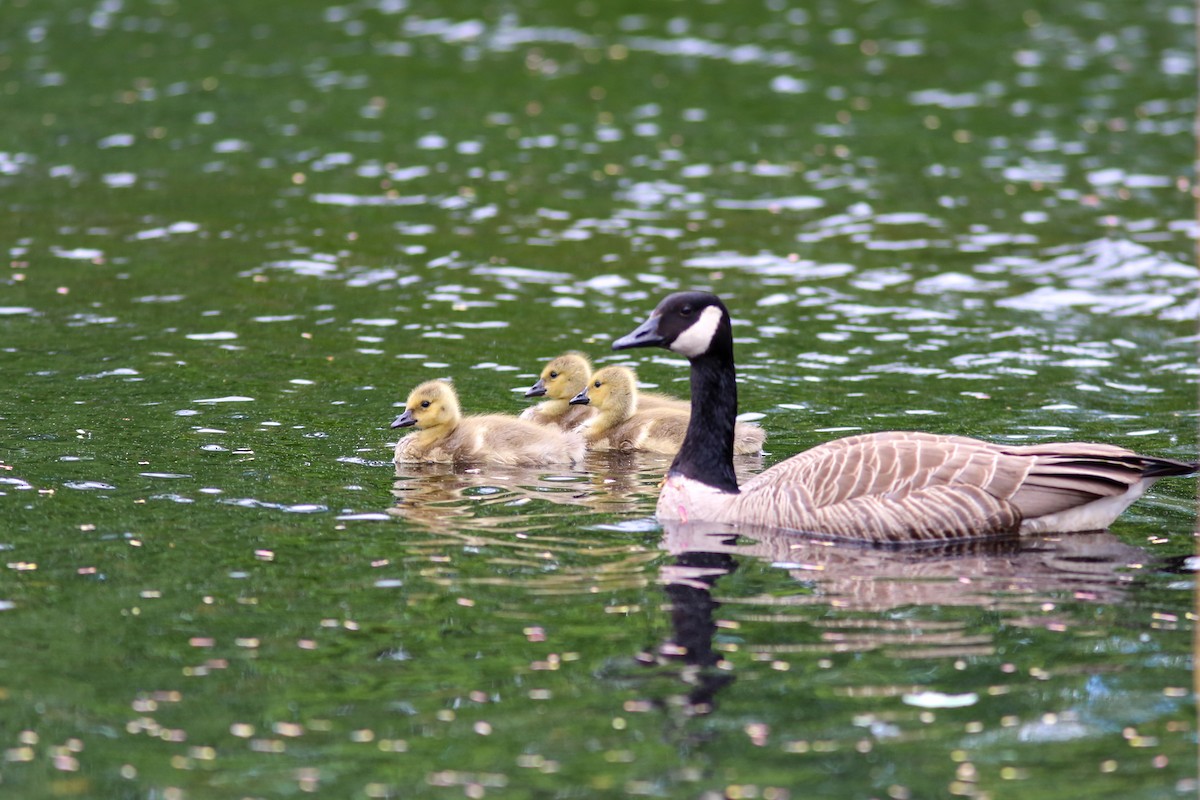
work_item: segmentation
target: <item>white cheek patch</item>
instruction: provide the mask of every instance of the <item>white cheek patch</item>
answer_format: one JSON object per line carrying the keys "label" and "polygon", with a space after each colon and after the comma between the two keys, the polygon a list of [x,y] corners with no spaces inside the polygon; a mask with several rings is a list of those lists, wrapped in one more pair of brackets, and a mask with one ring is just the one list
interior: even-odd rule
{"label": "white cheek patch", "polygon": [[722,312],[718,306],[708,306],[701,314],[699,318],[672,342],[669,349],[689,358],[694,358],[707,352],[721,320]]}

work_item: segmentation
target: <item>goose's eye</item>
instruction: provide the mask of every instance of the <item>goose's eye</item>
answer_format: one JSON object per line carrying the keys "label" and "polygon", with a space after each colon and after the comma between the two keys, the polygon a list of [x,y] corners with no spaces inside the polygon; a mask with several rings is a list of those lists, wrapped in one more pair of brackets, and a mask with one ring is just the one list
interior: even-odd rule
{"label": "goose's eye", "polygon": [[552,371],[549,375],[550,379],[554,379],[558,377],[558,372],[554,371]]}
{"label": "goose's eye", "polygon": [[679,312],[681,316],[687,317],[691,316],[693,312],[693,308],[689,305],[685,305],[680,308]]}
{"label": "goose's eye", "polygon": [[426,400],[421,402],[421,407],[423,408],[427,408],[431,405],[430,401]]}
{"label": "goose's eye", "polygon": [[599,388],[602,386],[602,382],[598,380],[593,383],[595,388]]}

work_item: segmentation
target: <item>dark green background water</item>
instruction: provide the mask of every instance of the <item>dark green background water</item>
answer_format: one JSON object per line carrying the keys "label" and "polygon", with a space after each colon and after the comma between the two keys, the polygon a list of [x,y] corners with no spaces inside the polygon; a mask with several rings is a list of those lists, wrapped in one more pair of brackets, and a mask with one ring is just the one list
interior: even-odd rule
{"label": "dark green background water", "polygon": [[[660,528],[652,518],[659,459],[593,459],[579,472],[392,470],[388,423],[413,384],[453,376],[468,411],[518,412],[542,361],[568,348],[599,358],[672,288],[717,290],[735,312],[743,411],[762,416],[769,456],[738,465],[747,473],[846,431],[915,428],[1015,441],[1086,438],[1180,459],[1196,459],[1196,321],[1191,117],[1195,111],[1194,11],[1186,1],[685,3],[227,2],[0,0],[0,236],[9,260],[0,279],[0,794],[31,798],[524,797],[1194,797],[1197,741],[1192,677],[1194,480],[1163,481],[1106,534],[955,553],[886,554],[763,537],[729,543]],[[683,362],[637,352],[642,381],[685,394]],[[671,641],[721,657],[707,670],[683,663]]]}

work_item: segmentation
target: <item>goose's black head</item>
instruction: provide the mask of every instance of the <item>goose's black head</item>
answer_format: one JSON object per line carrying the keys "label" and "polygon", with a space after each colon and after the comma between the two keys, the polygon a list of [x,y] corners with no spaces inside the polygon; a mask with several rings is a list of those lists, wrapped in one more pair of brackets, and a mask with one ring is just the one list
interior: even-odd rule
{"label": "goose's black head", "polygon": [[647,320],[632,332],[614,341],[611,347],[615,350],[652,346],[663,347],[691,359],[718,352],[723,352],[733,347],[729,311],[715,294],[693,291],[671,294],[661,301]]}

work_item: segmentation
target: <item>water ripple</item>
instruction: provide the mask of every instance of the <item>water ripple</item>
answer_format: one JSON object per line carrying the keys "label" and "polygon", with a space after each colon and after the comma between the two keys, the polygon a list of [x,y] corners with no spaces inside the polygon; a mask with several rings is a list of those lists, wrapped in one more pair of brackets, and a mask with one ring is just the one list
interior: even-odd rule
{"label": "water ripple", "polygon": [[98,481],[67,481],[62,484],[68,488],[85,491],[98,490],[112,490],[117,488],[113,485]]}

